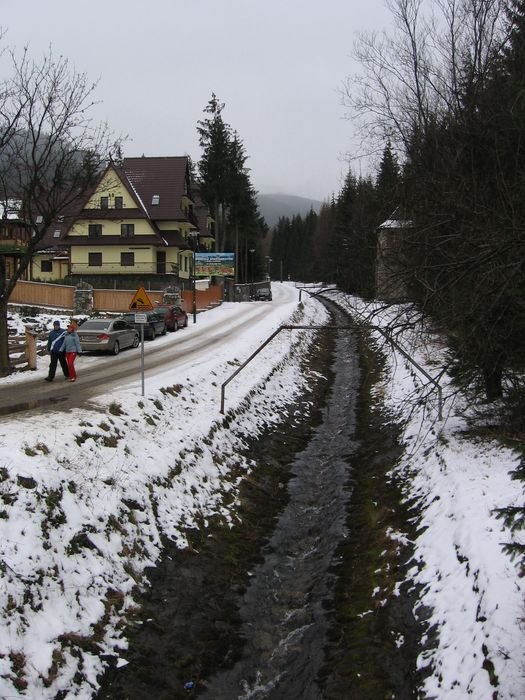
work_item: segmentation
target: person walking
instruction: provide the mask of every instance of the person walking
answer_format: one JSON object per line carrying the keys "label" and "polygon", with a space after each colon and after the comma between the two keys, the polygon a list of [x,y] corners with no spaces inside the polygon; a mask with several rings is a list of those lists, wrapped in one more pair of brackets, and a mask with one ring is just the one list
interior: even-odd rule
{"label": "person walking", "polygon": [[75,368],[75,360],[78,354],[82,354],[82,349],[80,344],[79,337],[73,325],[69,324],[66,331],[61,348],[65,352],[65,356],[67,364],[70,382],[75,382],[77,375]]}
{"label": "person walking", "polygon": [[44,379],[50,383],[54,380],[58,363],[60,363],[65,379],[69,378],[69,372],[64,351],[59,351],[59,349],[63,343],[64,338],[66,334],[66,330],[61,328],[59,319],[53,322],[53,328],[48,335],[47,348],[50,355],[50,360],[48,372],[48,376]]}

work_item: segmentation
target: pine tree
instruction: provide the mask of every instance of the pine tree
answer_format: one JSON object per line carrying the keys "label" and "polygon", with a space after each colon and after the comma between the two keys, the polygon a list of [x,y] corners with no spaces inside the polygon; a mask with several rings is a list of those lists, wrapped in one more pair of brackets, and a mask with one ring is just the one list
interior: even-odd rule
{"label": "pine tree", "polygon": [[202,156],[198,166],[201,183],[201,191],[204,200],[207,204],[216,223],[216,247],[218,251],[224,251],[225,206],[227,198],[228,178],[231,168],[231,148],[232,136],[230,126],[223,121],[222,114],[224,106],[212,92],[212,96],[203,112],[211,116],[198,122],[199,143],[202,149]]}

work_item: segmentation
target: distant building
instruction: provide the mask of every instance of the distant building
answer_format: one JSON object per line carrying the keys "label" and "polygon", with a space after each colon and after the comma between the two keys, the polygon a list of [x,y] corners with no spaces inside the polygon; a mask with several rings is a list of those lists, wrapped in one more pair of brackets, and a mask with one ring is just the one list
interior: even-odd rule
{"label": "distant building", "polygon": [[408,293],[406,281],[406,268],[403,250],[406,243],[406,232],[413,228],[413,222],[397,217],[397,209],[391,216],[378,227],[376,266],[376,297],[388,301],[399,301],[406,300]]}

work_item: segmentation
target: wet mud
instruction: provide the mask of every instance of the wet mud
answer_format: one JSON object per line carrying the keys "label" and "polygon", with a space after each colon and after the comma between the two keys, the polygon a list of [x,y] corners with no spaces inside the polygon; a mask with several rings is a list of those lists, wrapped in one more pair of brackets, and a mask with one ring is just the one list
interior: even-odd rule
{"label": "wet mud", "polygon": [[[412,613],[415,593],[404,581],[411,554],[410,548],[385,536],[389,529],[410,536],[410,513],[400,505],[399,487],[385,476],[398,455],[397,430],[371,398],[370,389],[376,378],[379,358],[367,348],[366,340],[355,333],[356,352],[360,367],[360,384],[356,402],[352,467],[340,488],[347,493],[344,508],[344,537],[339,537],[329,562],[330,594],[323,593],[318,602],[324,629],[308,648],[315,656],[315,665],[304,659],[303,666],[316,666],[309,691],[268,687],[259,693],[256,687],[230,695],[220,695],[213,678],[230,672],[244,659],[247,639],[243,609],[255,570],[263,565],[276,524],[290,501],[290,480],[294,478],[291,468],[295,456],[306,448],[320,422],[334,382],[333,357],[337,344],[333,333],[320,333],[317,347],[307,360],[308,368],[319,372],[319,379],[297,405],[295,414],[303,417],[292,425],[285,421],[250,446],[250,456],[258,465],[241,484],[237,525],[230,529],[217,526],[188,533],[192,547],[182,552],[166,541],[163,561],[150,572],[151,589],[137,601],[141,608],[141,620],[129,626],[128,665],[118,669],[110,666],[102,680],[97,700],[158,700],[184,698],[273,698],[277,700],[304,700],[308,697],[344,700],[396,698],[418,698],[416,663],[420,630]],[[256,645],[271,654],[268,630],[255,630]],[[296,651],[299,656],[303,647],[299,644]]]}

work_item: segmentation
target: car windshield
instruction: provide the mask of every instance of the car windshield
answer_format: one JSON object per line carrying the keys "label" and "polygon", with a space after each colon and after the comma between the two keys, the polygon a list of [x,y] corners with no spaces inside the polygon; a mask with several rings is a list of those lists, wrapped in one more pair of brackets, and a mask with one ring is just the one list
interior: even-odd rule
{"label": "car windshield", "polygon": [[100,331],[101,330],[107,330],[111,321],[109,320],[88,320],[83,323],[79,329],[79,331],[92,330]]}
{"label": "car windshield", "polygon": [[164,317],[168,314],[169,309],[167,308],[156,308],[155,311],[159,316]]}

